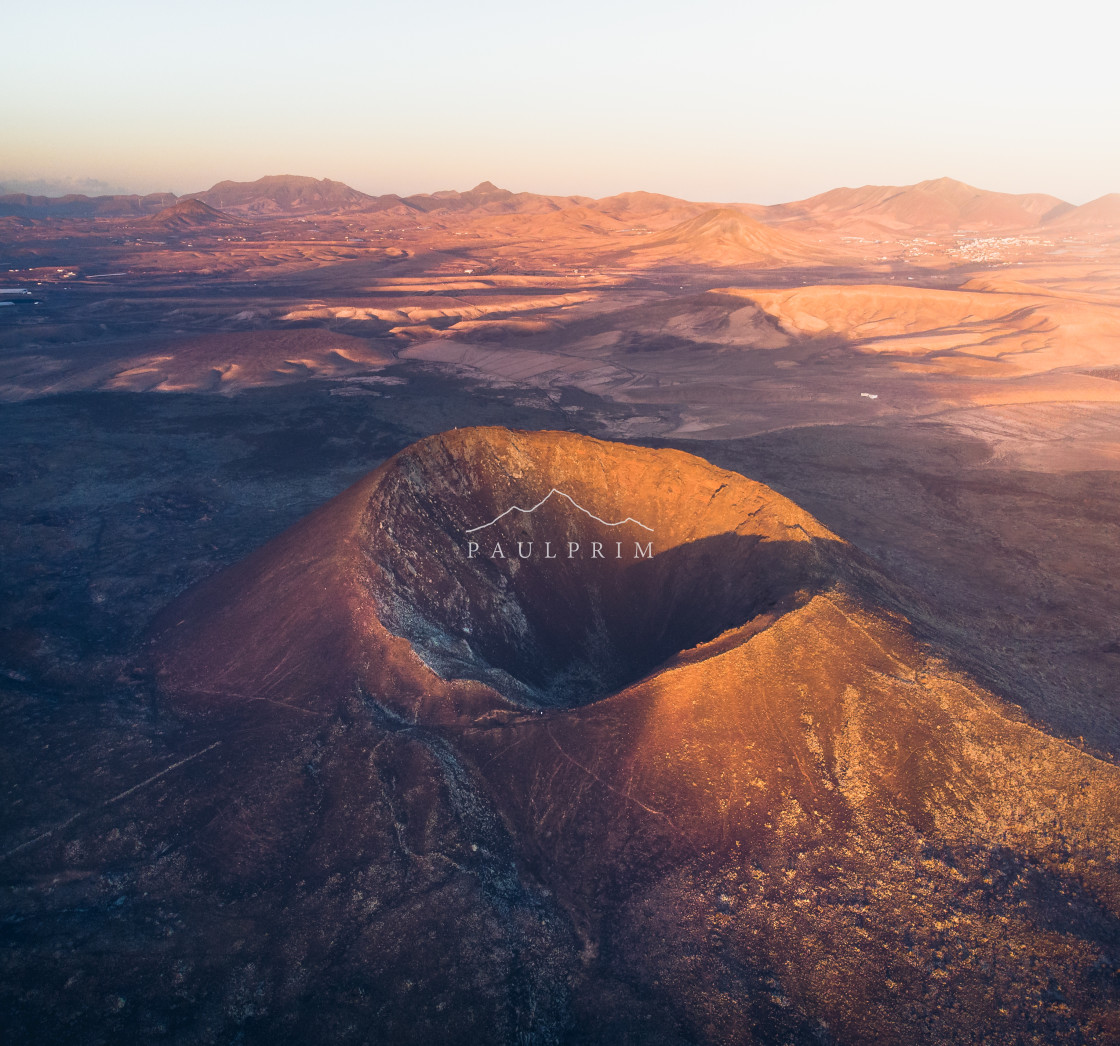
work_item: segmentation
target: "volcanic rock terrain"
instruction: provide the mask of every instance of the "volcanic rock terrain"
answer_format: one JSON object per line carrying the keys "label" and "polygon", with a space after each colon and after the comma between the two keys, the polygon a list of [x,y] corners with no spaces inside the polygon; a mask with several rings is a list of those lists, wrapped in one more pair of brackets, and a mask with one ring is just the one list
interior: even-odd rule
{"label": "volcanic rock terrain", "polygon": [[[535,1015],[513,1008],[540,1041],[789,1042],[1014,1041],[1019,1029],[1101,1042],[1117,1036],[1117,985],[1101,958],[1120,941],[1120,838],[1112,815],[1120,796],[1120,771],[1035,727],[918,639],[902,610],[921,601],[890,584],[847,544],[771,489],[677,451],[652,451],[569,434],[485,428],[452,431],[412,446],[238,565],[183,596],[162,615],[151,648],[165,694],[187,715],[236,713],[266,724],[285,714],[359,717],[344,751],[323,751],[313,780],[281,775],[238,818],[208,826],[201,844],[226,877],[269,866],[294,882],[338,846],[371,908],[352,928],[372,945],[384,931],[382,906],[418,903],[436,862],[493,898],[496,854],[519,887],[506,886],[509,948],[524,948]],[[447,966],[425,971],[418,945],[394,944],[418,985],[412,1029],[396,1024],[397,1042],[420,1037]],[[443,1016],[449,1040],[487,1039],[475,1020],[506,991],[491,983],[464,992]],[[445,895],[395,932],[452,934],[455,916]],[[338,802],[357,826],[388,804],[396,827],[339,842]],[[298,806],[306,852],[284,836]],[[385,867],[429,869],[395,878],[386,895]],[[527,942],[523,920],[531,909],[538,926]]]}
{"label": "volcanic rock terrain", "polygon": [[597,200],[496,188],[373,197],[331,180],[278,175],[183,196],[0,196],[0,417],[6,459],[0,471],[0,726],[9,742],[0,753],[0,1026],[18,1043],[1029,1043],[1118,1041],[1117,761],[1120,750],[1120,389],[1117,195],[1074,207],[1048,196],[993,193],[950,180],[845,189],[771,207],[627,192]]}

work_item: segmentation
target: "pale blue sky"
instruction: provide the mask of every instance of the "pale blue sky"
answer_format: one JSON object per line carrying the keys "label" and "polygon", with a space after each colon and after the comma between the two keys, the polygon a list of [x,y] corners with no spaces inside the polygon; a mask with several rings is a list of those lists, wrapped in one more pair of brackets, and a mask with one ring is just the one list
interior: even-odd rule
{"label": "pale blue sky", "polygon": [[91,178],[141,191],[194,191],[218,180],[287,172],[337,178],[371,193],[467,188],[485,178],[515,190],[600,195],[640,188],[698,199],[773,202],[798,198],[839,185],[902,183],[948,175],[995,190],[1049,192],[1077,203],[1120,189],[1120,64],[1117,60],[1118,9],[1090,3],[884,2],[684,5],[624,0],[538,5],[489,0],[458,4],[428,0],[408,4],[216,0],[170,5],[114,0],[99,3],[42,1],[5,12],[0,84],[0,184],[10,179]]}

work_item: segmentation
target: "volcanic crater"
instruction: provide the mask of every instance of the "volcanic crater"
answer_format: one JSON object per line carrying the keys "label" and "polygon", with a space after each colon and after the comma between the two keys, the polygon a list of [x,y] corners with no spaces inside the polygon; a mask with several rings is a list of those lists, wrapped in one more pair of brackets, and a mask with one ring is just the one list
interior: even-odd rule
{"label": "volcanic crater", "polygon": [[791,504],[765,488],[675,452],[645,451],[561,433],[508,433],[490,430],[430,441],[387,473],[369,506],[366,550],[383,604],[382,620],[391,631],[408,639],[427,664],[444,677],[482,680],[513,700],[550,706],[576,706],[618,691],[693,648],[731,632],[741,640],[827,585],[829,535]]}
{"label": "volcanic crater", "polygon": [[[432,691],[429,673],[458,688],[473,680],[514,707],[576,707],[617,692],[660,669],[744,641],[837,582],[851,551],[803,510],[768,488],[678,451],[639,448],[567,433],[480,428],[433,436],[407,449],[242,564],[189,595],[164,618],[175,617],[162,644],[173,677],[201,690],[203,675],[238,693],[303,701],[293,688],[322,692],[326,681],[346,686],[345,672],[379,693],[387,689],[386,662],[397,666],[396,685]],[[309,665],[323,669],[309,680]]]}

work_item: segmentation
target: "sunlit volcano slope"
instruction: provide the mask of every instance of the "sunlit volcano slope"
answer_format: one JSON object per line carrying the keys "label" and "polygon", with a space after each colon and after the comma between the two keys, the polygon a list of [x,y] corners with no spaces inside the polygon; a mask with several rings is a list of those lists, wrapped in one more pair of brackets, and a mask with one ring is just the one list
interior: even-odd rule
{"label": "sunlit volcano slope", "polygon": [[[363,709],[369,738],[338,779],[367,770],[391,789],[410,868],[443,854],[446,827],[486,809],[513,841],[520,879],[544,886],[566,928],[549,941],[580,956],[574,991],[587,1021],[595,1012],[630,1027],[654,1000],[673,1014],[682,1042],[926,1042],[1015,1041],[1024,1029],[1074,1028],[1092,1042],[1120,1033],[1112,949],[1120,937],[1119,770],[1044,732],[917,640],[904,611],[921,600],[892,588],[858,552],[771,489],[683,453],[612,444],[573,434],[489,428],[448,432],[412,446],[246,560],[184,596],[165,612],[153,646],[165,693],[183,710],[237,706],[269,719],[277,702],[322,716],[341,706]],[[596,994],[623,982],[644,1002]],[[460,917],[433,908],[417,924]],[[472,852],[499,847],[483,835]]]}

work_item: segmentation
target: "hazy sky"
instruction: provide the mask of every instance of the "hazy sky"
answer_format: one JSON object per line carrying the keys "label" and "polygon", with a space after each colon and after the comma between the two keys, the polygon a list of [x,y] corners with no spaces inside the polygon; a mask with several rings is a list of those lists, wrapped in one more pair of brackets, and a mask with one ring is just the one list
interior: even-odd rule
{"label": "hazy sky", "polygon": [[381,2],[196,0],[189,4],[44,1],[8,6],[3,19],[4,57],[0,64],[0,182],[86,178],[139,191],[194,191],[223,178],[250,179],[277,172],[332,177],[373,193],[465,189],[486,178],[514,190],[601,195],[640,188],[704,200],[774,202],[798,198],[839,185],[900,184],[946,175],[998,191],[1046,191],[1077,203],[1120,189],[1120,9],[1095,3],[869,2],[668,3],[603,0],[542,4],[498,0]]}

